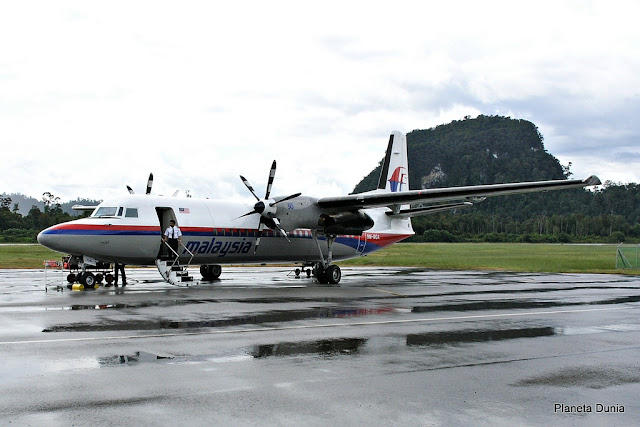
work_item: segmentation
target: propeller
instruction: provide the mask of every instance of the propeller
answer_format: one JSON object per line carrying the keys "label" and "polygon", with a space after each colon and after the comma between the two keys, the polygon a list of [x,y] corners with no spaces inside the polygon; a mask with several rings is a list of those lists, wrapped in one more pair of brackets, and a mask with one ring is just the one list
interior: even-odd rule
{"label": "propeller", "polygon": [[[148,180],[146,191],[146,193],[148,196],[151,192],[152,187],[153,183],[153,173],[150,173]],[[131,194],[135,194],[133,189],[128,185],[126,187],[130,195]]]}
{"label": "propeller", "polygon": [[298,197],[302,193],[298,193],[277,199],[269,199],[276,171],[276,161],[274,160],[271,167],[264,199],[260,199],[256,194],[253,188],[246,178],[240,175],[242,181],[257,201],[254,206],[252,211],[240,216],[239,218],[259,213],[260,217],[258,228],[258,235],[254,249],[254,254],[257,251],[264,228],[277,229],[290,242],[287,233],[282,227],[276,215],[277,209],[276,205],[282,202]]}
{"label": "propeller", "polygon": [[152,187],[153,183],[153,175],[154,174],[150,173],[148,181],[146,190],[146,194],[149,195],[151,192]]}

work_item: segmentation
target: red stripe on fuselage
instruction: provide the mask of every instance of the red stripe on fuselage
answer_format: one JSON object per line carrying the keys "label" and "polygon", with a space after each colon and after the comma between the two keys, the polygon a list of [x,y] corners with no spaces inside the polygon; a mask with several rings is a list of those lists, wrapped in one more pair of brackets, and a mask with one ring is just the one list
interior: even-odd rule
{"label": "red stripe on fuselage", "polygon": [[116,225],[94,224],[77,224],[63,223],[51,227],[50,230],[107,230],[130,231],[160,231],[160,226],[146,226],[124,225]]}

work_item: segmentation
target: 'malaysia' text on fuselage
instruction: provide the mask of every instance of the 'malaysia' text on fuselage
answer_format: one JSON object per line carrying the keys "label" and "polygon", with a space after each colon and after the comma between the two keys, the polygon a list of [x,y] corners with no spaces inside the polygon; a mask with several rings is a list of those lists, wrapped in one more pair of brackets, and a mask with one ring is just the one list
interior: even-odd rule
{"label": "'malaysia' text on fuselage", "polygon": [[223,257],[228,254],[247,254],[252,246],[252,242],[246,241],[245,237],[240,241],[222,241],[218,240],[214,237],[209,241],[190,241],[186,243],[186,249],[183,250],[183,254],[187,254],[187,249],[194,254],[216,254],[220,257]]}

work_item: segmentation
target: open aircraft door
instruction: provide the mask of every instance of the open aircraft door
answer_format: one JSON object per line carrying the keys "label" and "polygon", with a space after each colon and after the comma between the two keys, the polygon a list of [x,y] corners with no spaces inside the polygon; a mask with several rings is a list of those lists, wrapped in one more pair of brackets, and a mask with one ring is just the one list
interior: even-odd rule
{"label": "open aircraft door", "polygon": [[172,220],[177,221],[175,213],[173,209],[169,207],[156,207],[156,211],[158,216],[161,232],[160,238],[158,242],[159,247],[158,252],[158,258],[168,255],[168,250],[162,242],[162,237],[165,230],[170,226],[169,223]]}

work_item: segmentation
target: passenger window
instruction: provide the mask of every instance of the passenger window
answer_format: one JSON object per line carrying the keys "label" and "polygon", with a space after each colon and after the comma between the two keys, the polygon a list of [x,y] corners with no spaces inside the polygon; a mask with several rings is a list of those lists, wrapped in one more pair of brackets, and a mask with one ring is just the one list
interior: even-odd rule
{"label": "passenger window", "polygon": [[138,209],[136,208],[127,208],[126,211],[125,217],[137,218],[138,216]]}
{"label": "passenger window", "polygon": [[123,212],[123,207],[120,207],[118,211],[118,215],[116,216],[122,216]]}

